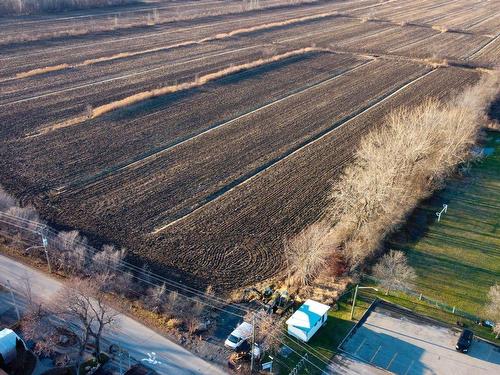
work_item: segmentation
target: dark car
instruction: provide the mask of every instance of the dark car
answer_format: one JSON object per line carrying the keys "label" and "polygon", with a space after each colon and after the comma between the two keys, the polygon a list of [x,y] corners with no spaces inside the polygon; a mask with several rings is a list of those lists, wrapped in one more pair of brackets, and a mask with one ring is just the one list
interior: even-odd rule
{"label": "dark car", "polygon": [[473,338],[473,333],[470,329],[465,329],[461,334],[456,345],[456,350],[464,353],[468,352],[469,349],[471,345]]}

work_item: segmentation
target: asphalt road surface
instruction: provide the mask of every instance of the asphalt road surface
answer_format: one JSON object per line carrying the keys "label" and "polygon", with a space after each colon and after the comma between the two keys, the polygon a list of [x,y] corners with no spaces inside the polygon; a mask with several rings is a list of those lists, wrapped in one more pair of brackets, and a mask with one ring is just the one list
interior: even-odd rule
{"label": "asphalt road surface", "polygon": [[[125,350],[129,352],[131,357],[137,361],[150,358],[148,353],[155,353],[156,364],[144,364],[163,374],[208,374],[212,375],[225,374],[222,370],[196,356],[180,346],[125,315],[119,314],[117,318],[117,327],[111,332],[104,335],[103,339],[107,342],[118,344]],[[0,254],[0,284],[6,285],[8,279],[14,290],[23,293],[26,288],[26,279],[30,280],[33,297],[41,300],[50,298],[62,287],[63,283],[27,266]],[[4,298],[8,298],[8,294],[3,294]]]}

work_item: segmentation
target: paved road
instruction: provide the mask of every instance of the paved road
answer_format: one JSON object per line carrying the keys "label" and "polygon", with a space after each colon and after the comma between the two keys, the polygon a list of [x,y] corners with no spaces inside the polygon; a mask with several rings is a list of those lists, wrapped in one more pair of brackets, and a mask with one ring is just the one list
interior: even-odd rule
{"label": "paved road", "polygon": [[[147,353],[156,352],[156,358],[161,364],[150,366],[162,374],[208,374],[212,375],[225,374],[225,372],[189,352],[180,346],[121,313],[118,317],[118,327],[112,332],[104,336],[105,341],[117,343],[130,353],[131,357],[137,360],[147,357]],[[0,283],[5,285],[8,279],[14,290],[25,292],[25,279],[30,279],[33,297],[43,299],[50,298],[62,287],[63,283],[40,272],[7,257],[0,255]]]}

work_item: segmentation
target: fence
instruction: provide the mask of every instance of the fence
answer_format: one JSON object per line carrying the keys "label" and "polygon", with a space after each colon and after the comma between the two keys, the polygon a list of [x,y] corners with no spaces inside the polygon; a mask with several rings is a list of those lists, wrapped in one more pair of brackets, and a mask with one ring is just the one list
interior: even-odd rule
{"label": "fence", "polygon": [[[481,322],[481,318],[475,315],[469,313],[465,311],[459,309],[455,307],[428,297],[417,291],[407,288],[398,291],[402,292],[407,295],[413,297],[419,301],[423,301],[434,307],[446,312],[450,313],[477,323]],[[379,283],[379,280],[369,275],[362,275],[362,279],[377,283]]]}

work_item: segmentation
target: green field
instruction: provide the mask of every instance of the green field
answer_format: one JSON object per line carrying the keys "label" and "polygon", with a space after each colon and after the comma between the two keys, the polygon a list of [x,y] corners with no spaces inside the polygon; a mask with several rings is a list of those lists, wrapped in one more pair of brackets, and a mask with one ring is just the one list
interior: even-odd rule
{"label": "green field", "polygon": [[[411,264],[416,270],[418,276],[414,289],[429,297],[479,316],[487,299],[486,294],[491,285],[500,280],[500,132],[488,132],[484,146],[486,151],[491,154],[473,165],[465,178],[453,180],[447,184],[445,189],[435,194],[432,199],[421,206],[412,217],[408,228],[390,243],[392,247],[405,250]],[[443,203],[448,204],[448,212],[442,216],[441,221],[437,222],[435,212],[442,208]]]}

